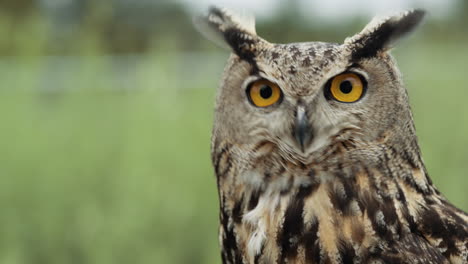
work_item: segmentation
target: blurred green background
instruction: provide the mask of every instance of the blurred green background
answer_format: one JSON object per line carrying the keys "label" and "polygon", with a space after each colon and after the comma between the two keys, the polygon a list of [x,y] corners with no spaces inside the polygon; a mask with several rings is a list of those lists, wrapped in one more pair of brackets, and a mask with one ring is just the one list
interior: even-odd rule
{"label": "blurred green background", "polygon": [[[191,24],[191,16],[207,7],[206,2],[142,0],[1,0],[0,5],[0,201],[2,213],[0,219],[0,263],[220,263],[217,240],[218,205],[215,182],[209,156],[210,134],[215,91],[228,53],[200,37]],[[431,12],[427,22],[417,34],[400,44],[394,52],[408,87],[423,155],[433,181],[453,203],[464,210],[468,210],[468,116],[468,87],[466,79],[468,68],[468,1],[400,1],[331,1],[324,4],[318,1],[240,1],[236,3],[225,0],[212,3],[245,8],[258,15],[258,32],[268,40],[276,42],[292,42],[318,40],[338,42],[360,30],[374,13],[413,6],[427,8]]]}

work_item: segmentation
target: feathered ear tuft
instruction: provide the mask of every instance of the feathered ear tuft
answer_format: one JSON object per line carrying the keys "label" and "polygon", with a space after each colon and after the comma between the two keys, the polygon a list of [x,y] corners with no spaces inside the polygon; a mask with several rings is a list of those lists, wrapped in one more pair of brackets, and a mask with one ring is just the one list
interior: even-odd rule
{"label": "feathered ear tuft", "polygon": [[255,46],[261,39],[257,36],[255,28],[255,20],[253,16],[236,14],[226,9],[222,9],[217,7],[211,7],[207,15],[195,17],[194,23],[199,32],[212,41],[222,47],[227,47],[233,50],[238,55],[243,58],[250,58],[254,56]]}
{"label": "feathered ear tuft", "polygon": [[392,16],[384,18],[374,18],[361,32],[350,38],[346,39],[344,45],[349,46],[352,51],[353,60],[358,60],[362,58],[367,58],[375,56],[380,51],[385,51],[393,47],[394,44],[400,39],[406,36],[416,28],[420,24],[426,13],[424,10],[417,9],[415,10],[411,10]]}

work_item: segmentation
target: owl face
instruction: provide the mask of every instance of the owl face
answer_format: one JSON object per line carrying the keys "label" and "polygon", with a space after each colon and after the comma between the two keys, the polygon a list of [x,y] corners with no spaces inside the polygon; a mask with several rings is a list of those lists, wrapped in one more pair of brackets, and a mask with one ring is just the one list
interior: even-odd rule
{"label": "owl face", "polygon": [[253,146],[262,141],[272,142],[284,151],[292,153],[299,157],[305,158],[315,151],[327,146],[335,137],[348,138],[364,141],[373,141],[379,138],[383,132],[395,125],[392,116],[404,110],[405,94],[401,92],[402,86],[397,80],[398,73],[393,64],[391,57],[386,54],[380,57],[354,61],[345,45],[311,42],[306,43],[279,45],[272,45],[257,55],[253,63],[246,62],[234,54],[230,59],[223,84],[219,91],[216,114],[215,135],[234,139],[237,144]]}
{"label": "owl face", "polygon": [[[315,152],[326,147],[337,140],[366,142],[370,144],[388,137],[384,131],[401,129],[411,123],[411,114],[407,106],[407,96],[398,71],[388,50],[396,40],[414,28],[423,17],[423,13],[419,11],[406,12],[398,16],[372,22],[360,33],[348,39],[342,44],[315,42],[284,44],[272,44],[257,36],[252,24],[242,22],[231,14],[217,10],[212,11],[205,21],[205,27],[213,31],[234,51],[227,65],[216,103],[215,126],[213,132],[214,141],[221,139],[227,139],[248,151],[253,150],[263,142],[272,143],[281,152],[291,155],[304,162]],[[396,137],[400,133],[393,133]]]}

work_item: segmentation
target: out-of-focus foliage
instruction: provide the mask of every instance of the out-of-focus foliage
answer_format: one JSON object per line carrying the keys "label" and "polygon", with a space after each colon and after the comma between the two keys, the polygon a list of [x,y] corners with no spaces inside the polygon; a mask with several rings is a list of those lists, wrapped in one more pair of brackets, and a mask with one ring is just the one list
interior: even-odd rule
{"label": "out-of-focus foliage", "polygon": [[[12,1],[0,2],[0,117],[0,202],[2,210],[0,221],[0,263],[220,263],[217,241],[218,205],[215,180],[210,162],[209,152],[212,112],[215,90],[228,52],[222,53],[192,29],[190,14],[183,5],[153,1],[52,1]],[[443,193],[460,208],[468,209],[466,174],[468,170],[468,132],[465,77],[468,58],[467,37],[462,16],[455,16],[442,21],[430,21],[417,36],[401,44],[395,53],[408,86],[423,154],[431,177]],[[339,41],[360,29],[367,20],[359,18],[342,26],[324,27],[319,22],[308,28],[293,5],[284,7],[275,16],[259,21],[258,30],[266,39],[279,42],[316,40]]]}

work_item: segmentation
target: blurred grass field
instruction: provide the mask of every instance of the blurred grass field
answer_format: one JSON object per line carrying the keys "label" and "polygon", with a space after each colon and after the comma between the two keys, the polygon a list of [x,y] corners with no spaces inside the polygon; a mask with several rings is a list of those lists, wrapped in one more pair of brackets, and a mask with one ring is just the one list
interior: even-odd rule
{"label": "blurred grass field", "polygon": [[[135,58],[130,65],[113,75],[115,58],[105,56],[97,49],[87,47],[73,71],[60,76],[60,66],[50,67],[50,58],[43,57],[35,46],[19,39],[26,55],[1,59],[0,113],[2,122],[0,136],[0,201],[2,212],[0,219],[0,263],[220,263],[217,241],[218,206],[215,181],[209,157],[210,135],[215,91],[226,54],[208,57],[202,62],[188,60],[189,54],[156,52]],[[394,52],[408,86],[423,155],[431,177],[440,190],[458,207],[468,210],[467,180],[468,162],[468,112],[466,78],[468,55],[467,43],[418,41],[405,44]],[[201,73],[186,66],[191,63],[196,67],[209,69]],[[130,72],[132,79],[117,78]]]}

